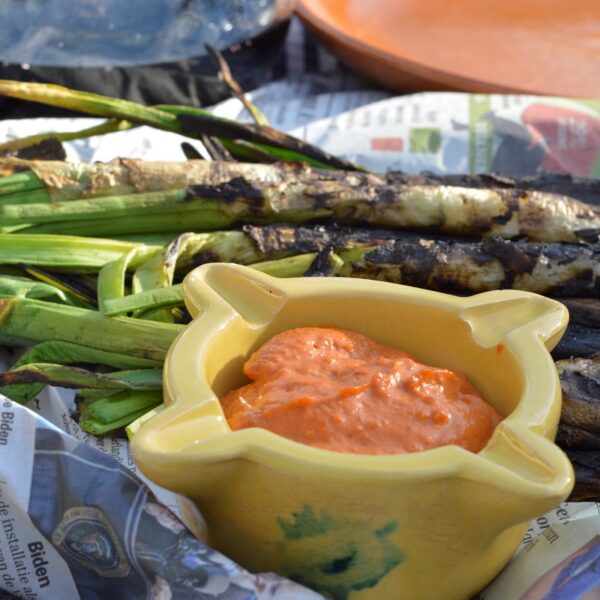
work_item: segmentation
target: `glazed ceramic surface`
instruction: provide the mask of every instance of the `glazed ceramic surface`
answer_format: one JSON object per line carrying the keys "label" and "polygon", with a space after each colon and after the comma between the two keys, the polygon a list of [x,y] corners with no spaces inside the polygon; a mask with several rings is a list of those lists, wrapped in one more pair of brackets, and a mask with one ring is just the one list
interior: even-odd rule
{"label": "glazed ceramic surface", "polygon": [[600,3],[583,0],[505,0],[501,2],[483,2],[476,0],[300,0],[297,13],[320,37],[322,41],[348,65],[385,85],[400,91],[446,89],[480,92],[516,92],[590,98],[600,97]]}
{"label": "glazed ceramic surface", "polygon": [[[242,266],[210,263],[193,271],[184,282],[186,303],[194,319],[174,343],[167,358],[164,377],[166,409],[141,425],[132,442],[136,463],[153,481],[194,499],[207,519],[211,544],[252,571],[276,571],[338,600],[466,599],[487,583],[504,566],[520,541],[530,519],[545,512],[566,498],[573,485],[572,469],[565,455],[552,442],[560,415],[560,384],[549,351],[561,337],[569,316],[559,302],[521,291],[497,291],[464,298],[384,282],[338,278],[275,279]],[[217,397],[245,383],[241,367],[252,352],[278,332],[301,326],[327,326],[351,329],[401,349],[427,363],[463,372],[504,418],[485,449],[478,454],[451,446],[405,455],[372,456],[338,453],[303,445],[258,428],[231,432]]]}

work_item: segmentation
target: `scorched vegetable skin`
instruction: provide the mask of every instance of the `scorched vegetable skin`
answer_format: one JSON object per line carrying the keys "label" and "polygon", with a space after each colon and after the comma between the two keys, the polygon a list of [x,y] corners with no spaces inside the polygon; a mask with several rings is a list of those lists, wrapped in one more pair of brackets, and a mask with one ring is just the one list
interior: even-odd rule
{"label": "scorched vegetable skin", "polygon": [[418,451],[451,444],[476,452],[484,447],[502,417],[478,393],[463,375],[447,370],[424,365],[397,349],[377,343],[358,333],[338,329],[309,327],[289,330],[272,338],[245,363],[244,372],[253,382],[226,395],[221,401],[229,424],[234,430],[252,427],[261,427],[301,443],[336,451],[366,454],[393,454]]}

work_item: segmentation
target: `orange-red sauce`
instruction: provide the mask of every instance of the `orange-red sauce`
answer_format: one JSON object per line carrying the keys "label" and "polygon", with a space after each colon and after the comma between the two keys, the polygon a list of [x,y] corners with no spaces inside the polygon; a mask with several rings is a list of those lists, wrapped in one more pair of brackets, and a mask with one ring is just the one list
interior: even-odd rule
{"label": "orange-red sauce", "polygon": [[476,453],[484,447],[501,417],[479,394],[463,375],[449,370],[424,365],[400,350],[377,343],[358,333],[339,329],[310,327],[285,331],[266,342],[245,364],[244,372],[253,382],[227,394],[221,400],[227,420],[233,430],[251,427],[261,427],[299,442],[336,451],[369,454],[392,454],[417,451],[453,443]]}

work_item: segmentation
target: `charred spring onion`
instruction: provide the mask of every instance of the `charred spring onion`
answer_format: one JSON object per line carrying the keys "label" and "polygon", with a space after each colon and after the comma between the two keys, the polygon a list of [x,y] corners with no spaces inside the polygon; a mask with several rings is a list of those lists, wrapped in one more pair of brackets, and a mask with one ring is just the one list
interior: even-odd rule
{"label": "charred spring onion", "polygon": [[44,134],[0,144],[0,155],[13,153],[43,141],[75,139],[145,124],[205,141],[210,155],[224,160],[157,163],[123,159],[104,164],[72,164],[60,161],[28,161],[9,156],[0,159],[0,343],[25,349],[11,369],[0,375],[0,392],[26,403],[46,384],[76,388],[80,427],[99,436],[126,426],[162,403],[161,368],[167,350],[187,319],[180,282],[192,268],[211,261],[237,262],[276,276],[342,276],[371,278],[463,294],[506,288],[527,290],[562,299],[571,311],[571,325],[555,353],[565,399],[558,440],[574,462],[578,481],[572,498],[597,500],[600,495],[600,372],[600,183],[547,177],[512,180],[490,176],[418,176],[366,173],[355,165],[269,127],[257,112],[257,124],[247,125],[219,118],[200,108],[175,106],[151,107],[49,85],[0,80],[0,94],[70,109],[107,119],[104,123],[76,133]]}

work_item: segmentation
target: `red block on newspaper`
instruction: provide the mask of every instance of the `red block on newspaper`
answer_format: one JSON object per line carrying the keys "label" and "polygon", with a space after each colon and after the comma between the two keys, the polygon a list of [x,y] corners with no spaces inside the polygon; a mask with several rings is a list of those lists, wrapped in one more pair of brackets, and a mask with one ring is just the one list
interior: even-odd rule
{"label": "red block on newspaper", "polygon": [[394,151],[399,152],[403,151],[404,143],[403,138],[395,137],[386,137],[382,138],[371,138],[371,150],[376,151]]}

